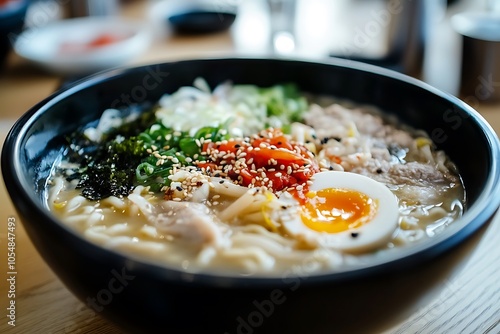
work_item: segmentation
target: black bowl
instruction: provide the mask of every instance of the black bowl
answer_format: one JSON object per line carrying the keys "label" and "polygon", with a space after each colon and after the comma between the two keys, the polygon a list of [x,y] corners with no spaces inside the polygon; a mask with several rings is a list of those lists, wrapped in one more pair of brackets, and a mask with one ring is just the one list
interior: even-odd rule
{"label": "black bowl", "polygon": [[18,35],[21,31],[24,25],[24,21],[27,9],[29,4],[29,0],[17,0],[0,7],[0,65],[1,67],[6,57]]}
{"label": "black bowl", "polygon": [[[495,133],[478,113],[458,99],[398,73],[349,61],[332,60],[327,63],[273,59],[208,59],[176,62],[112,71],[96,75],[54,94],[31,109],[11,129],[2,151],[2,170],[7,189],[31,239],[44,259],[73,293],[97,312],[128,330],[142,332],[161,329],[173,332],[238,332],[249,333],[266,322],[266,328],[280,328],[284,331],[303,331],[311,326],[328,328],[332,317],[325,312],[335,299],[334,291],[343,290],[353,280],[364,281],[382,273],[398,274],[403,269],[426,263],[464,240],[489,220],[498,207],[500,199],[499,141]],[[165,93],[170,93],[184,85],[190,85],[200,75],[212,86],[229,79],[236,83],[248,83],[265,86],[283,82],[295,82],[304,91],[335,96],[377,106],[412,126],[426,130],[441,149],[445,150],[459,167],[467,192],[467,209],[464,216],[435,237],[417,245],[392,252],[382,259],[347,270],[328,274],[297,277],[265,278],[189,274],[180,270],[158,266],[143,260],[104,249],[89,242],[57,220],[44,205],[44,187],[54,161],[60,156],[63,143],[62,135],[98,118],[104,109],[111,107],[119,108],[135,103],[155,102]]]}

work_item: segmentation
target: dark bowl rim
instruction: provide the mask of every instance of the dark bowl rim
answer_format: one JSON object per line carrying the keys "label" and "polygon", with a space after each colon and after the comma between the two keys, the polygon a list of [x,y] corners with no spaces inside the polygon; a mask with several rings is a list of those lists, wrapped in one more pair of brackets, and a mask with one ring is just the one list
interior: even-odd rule
{"label": "dark bowl rim", "polygon": [[[394,71],[363,63],[344,59],[314,60],[297,58],[232,56],[234,57],[201,58],[154,63],[131,67],[117,68],[100,72],[80,80],[54,93],[31,108],[17,120],[7,135],[2,152],[2,171],[9,194],[16,192],[18,197],[34,209],[37,214],[45,218],[45,223],[54,225],[98,251],[105,252],[124,263],[133,262],[137,270],[144,270],[162,278],[191,284],[195,282],[199,285],[233,287],[260,287],[264,286],[277,287],[284,286],[286,277],[308,277],[304,283],[315,284],[346,281],[374,275],[392,269],[401,269],[414,266],[439,255],[462,242],[489,220],[497,210],[500,204],[500,142],[494,130],[478,112],[457,97],[439,90],[419,80]],[[186,272],[176,268],[155,263],[150,260],[104,248],[85,239],[73,229],[61,222],[31,193],[27,191],[16,170],[20,170],[20,146],[22,139],[41,115],[55,103],[69,97],[75,92],[115,77],[126,76],[129,72],[140,71],[150,66],[191,62],[207,62],[240,61],[271,61],[319,64],[344,68],[356,71],[367,72],[416,87],[420,90],[427,91],[453,104],[468,113],[486,137],[491,158],[490,173],[484,188],[473,206],[468,209],[461,218],[448,227],[446,231],[424,242],[413,244],[406,248],[398,248],[397,252],[384,255],[382,259],[374,259],[369,265],[361,264],[347,267],[344,271],[335,272],[315,273],[311,275],[269,276],[246,276],[226,274],[217,274],[209,272],[199,273]]]}

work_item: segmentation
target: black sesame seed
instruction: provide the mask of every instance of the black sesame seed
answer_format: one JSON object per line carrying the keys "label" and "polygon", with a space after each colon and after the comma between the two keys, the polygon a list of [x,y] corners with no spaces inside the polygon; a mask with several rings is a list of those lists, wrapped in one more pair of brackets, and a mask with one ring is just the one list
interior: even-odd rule
{"label": "black sesame seed", "polygon": [[223,184],[224,182],[224,180],[220,180],[219,183],[219,184]]}
{"label": "black sesame seed", "polygon": [[182,191],[183,190],[182,187],[178,186],[175,188],[179,191]]}
{"label": "black sesame seed", "polygon": [[233,147],[238,148],[242,147],[241,146],[240,144],[237,144]]}
{"label": "black sesame seed", "polygon": [[282,145],[282,142],[280,141],[276,144],[278,145]]}
{"label": "black sesame seed", "polygon": [[334,170],[333,166],[329,166],[329,170],[332,171]]}
{"label": "black sesame seed", "polygon": [[284,205],[282,205],[281,208],[282,209],[284,210],[288,208]]}
{"label": "black sesame seed", "polygon": [[352,232],[351,235],[352,238],[355,238],[359,236],[359,233],[357,232]]}
{"label": "black sesame seed", "polygon": [[380,168],[379,168],[375,171],[379,174],[383,173],[383,170]]}
{"label": "black sesame seed", "polygon": [[334,137],[332,138],[338,142],[342,141],[341,140],[341,138],[339,137]]}

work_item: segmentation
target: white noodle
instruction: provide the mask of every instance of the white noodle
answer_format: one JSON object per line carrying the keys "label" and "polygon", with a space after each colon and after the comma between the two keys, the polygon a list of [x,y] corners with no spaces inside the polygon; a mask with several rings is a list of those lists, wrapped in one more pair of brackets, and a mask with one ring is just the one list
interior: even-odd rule
{"label": "white noodle", "polygon": [[257,201],[262,199],[255,195],[259,194],[257,193],[258,189],[249,189],[244,195],[240,197],[224,210],[219,214],[219,218],[223,221],[229,221],[233,219],[241,213],[244,212],[245,208],[251,205],[257,200]]}
{"label": "white noodle", "polygon": [[69,200],[66,205],[65,208],[68,213],[72,212],[79,208],[82,204],[86,203],[88,201],[82,196],[75,196],[75,197]]}
{"label": "white noodle", "polygon": [[240,197],[244,195],[248,191],[248,187],[244,187],[234,184],[226,179],[216,177],[212,177],[211,182],[212,186],[211,189],[214,193],[226,196],[233,197]]}
{"label": "white noodle", "polygon": [[49,194],[48,199],[48,203],[51,205],[55,203],[59,194],[64,187],[64,179],[61,177],[55,177],[52,182],[52,186],[49,191],[48,194]]}
{"label": "white noodle", "polygon": [[126,209],[127,206],[125,202],[121,199],[115,196],[111,196],[102,200],[101,199],[101,204],[111,206],[121,210]]}

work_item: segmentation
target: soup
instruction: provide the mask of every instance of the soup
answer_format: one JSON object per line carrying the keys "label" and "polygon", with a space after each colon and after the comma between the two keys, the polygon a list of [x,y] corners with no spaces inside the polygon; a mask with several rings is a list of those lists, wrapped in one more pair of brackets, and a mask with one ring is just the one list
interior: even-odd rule
{"label": "soup", "polygon": [[183,87],[173,94],[166,94],[155,107],[142,111],[138,108],[105,110],[100,120],[68,136],[68,145],[62,160],[55,165],[47,187],[47,206],[66,224],[74,228],[87,239],[104,247],[190,272],[211,272],[247,275],[279,276],[306,263],[309,272],[328,272],[342,270],[433,237],[462,215],[465,202],[465,192],[458,171],[443,151],[437,150],[427,134],[402,124],[380,113],[376,108],[337,101],[330,98],[308,96],[291,85],[279,85],[265,88],[248,85],[219,84],[213,91],[199,78],[192,87]]}

